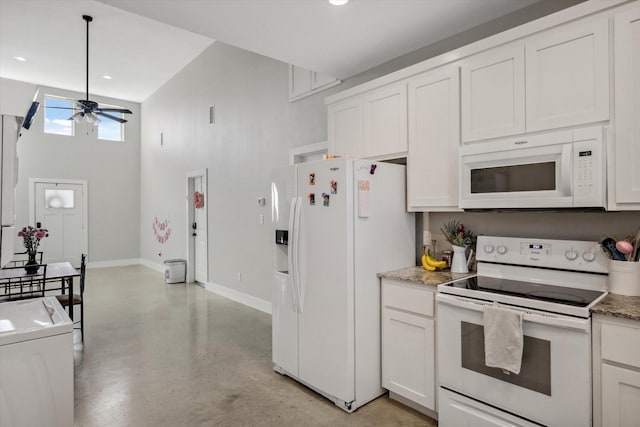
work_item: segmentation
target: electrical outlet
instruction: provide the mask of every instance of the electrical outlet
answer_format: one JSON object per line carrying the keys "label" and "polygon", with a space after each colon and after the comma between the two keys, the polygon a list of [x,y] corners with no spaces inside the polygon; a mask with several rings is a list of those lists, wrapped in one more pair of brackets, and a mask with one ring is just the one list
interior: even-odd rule
{"label": "electrical outlet", "polygon": [[237,274],[237,281],[241,282],[242,280],[242,274],[243,273],[239,272]]}

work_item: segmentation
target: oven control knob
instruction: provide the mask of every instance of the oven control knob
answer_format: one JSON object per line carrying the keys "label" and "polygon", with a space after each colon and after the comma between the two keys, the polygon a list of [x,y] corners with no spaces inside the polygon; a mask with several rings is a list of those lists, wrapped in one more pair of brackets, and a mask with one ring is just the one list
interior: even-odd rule
{"label": "oven control knob", "polygon": [[565,252],[565,256],[568,260],[572,261],[576,259],[578,257],[578,253],[575,251],[570,249]]}
{"label": "oven control knob", "polygon": [[497,249],[498,254],[504,255],[507,251],[507,248],[508,247],[500,245],[502,246],[498,246]]}
{"label": "oven control knob", "polygon": [[585,251],[582,255],[583,259],[588,262],[591,262],[595,260],[596,256],[595,252],[593,251]]}
{"label": "oven control knob", "polygon": [[493,252],[494,248],[492,245],[485,245],[484,248],[484,252],[489,254]]}

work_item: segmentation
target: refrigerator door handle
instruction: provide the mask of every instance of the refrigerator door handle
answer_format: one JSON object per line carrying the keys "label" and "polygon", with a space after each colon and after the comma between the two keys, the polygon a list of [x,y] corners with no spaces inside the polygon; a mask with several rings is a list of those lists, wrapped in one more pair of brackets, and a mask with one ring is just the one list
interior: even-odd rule
{"label": "refrigerator door handle", "polygon": [[296,200],[294,226],[293,235],[294,246],[293,250],[294,256],[294,284],[293,289],[296,294],[298,309],[298,313],[302,313],[303,309],[303,301],[302,288],[300,278],[299,253],[299,241],[300,221],[302,206],[302,197],[297,197]]}
{"label": "refrigerator door handle", "polygon": [[[288,265],[289,277],[291,285],[291,289],[292,305],[295,312],[299,312],[296,285],[296,273],[295,269],[296,243],[295,239],[291,238],[288,243]],[[295,234],[296,225],[295,220],[295,215],[297,203],[297,198],[293,197],[291,200],[289,223],[289,235],[293,237]]]}

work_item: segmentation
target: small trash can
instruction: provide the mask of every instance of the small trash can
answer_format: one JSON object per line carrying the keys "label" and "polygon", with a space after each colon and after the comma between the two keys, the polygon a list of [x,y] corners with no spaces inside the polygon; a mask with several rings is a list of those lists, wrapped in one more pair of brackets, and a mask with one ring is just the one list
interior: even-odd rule
{"label": "small trash can", "polygon": [[164,260],[165,268],[165,283],[169,284],[180,283],[184,283],[186,280],[186,261],[182,259],[174,259],[170,260]]}

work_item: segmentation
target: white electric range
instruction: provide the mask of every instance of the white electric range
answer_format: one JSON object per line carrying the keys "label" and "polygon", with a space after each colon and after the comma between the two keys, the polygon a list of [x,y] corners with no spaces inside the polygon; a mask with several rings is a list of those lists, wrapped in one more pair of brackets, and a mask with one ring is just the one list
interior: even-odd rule
{"label": "white electric range", "polygon": [[[436,298],[438,314],[437,345],[440,381],[439,398],[439,426],[450,427],[464,425],[501,426],[591,426],[591,321],[590,308],[607,295],[608,261],[596,242],[479,236],[477,244],[478,273],[476,277],[439,286]],[[483,315],[486,306],[497,305],[521,314],[524,339],[522,362],[519,374],[485,366]]]}

